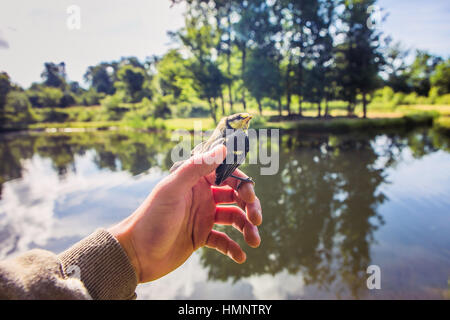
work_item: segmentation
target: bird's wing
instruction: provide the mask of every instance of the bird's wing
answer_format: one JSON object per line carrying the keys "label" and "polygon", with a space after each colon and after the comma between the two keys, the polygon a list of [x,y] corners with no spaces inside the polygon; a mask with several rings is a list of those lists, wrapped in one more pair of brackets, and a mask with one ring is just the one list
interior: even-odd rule
{"label": "bird's wing", "polygon": [[[227,157],[224,161],[216,170],[216,177],[215,184],[219,185],[229,177],[245,160],[247,154],[249,150],[249,142],[248,137],[243,131],[239,130],[232,135],[226,138],[226,142],[229,142],[232,138],[234,141],[233,148],[227,149]],[[239,139],[244,139],[244,144],[238,142]],[[234,160],[230,163],[231,158]]]}
{"label": "bird's wing", "polygon": [[224,139],[222,137],[222,133],[219,129],[215,129],[211,135],[207,140],[202,142],[196,146],[194,148],[191,153],[191,155],[193,155],[206,152],[210,150],[219,144],[218,141],[221,143],[224,143]]}
{"label": "bird's wing", "polygon": [[[225,138],[223,138],[221,133],[220,130],[215,130],[209,138],[208,140],[204,141],[203,141],[194,147],[194,148],[191,152],[191,156],[192,156],[206,152],[212,149],[216,146],[225,143]],[[184,163],[184,159],[175,163],[174,163],[170,169],[170,173],[174,171]]]}
{"label": "bird's wing", "polygon": [[191,156],[197,154],[198,154],[203,152],[203,149],[207,141],[204,141],[195,146],[193,150],[191,152]]}
{"label": "bird's wing", "polygon": [[218,185],[222,184],[239,166],[240,164],[237,163],[229,164],[222,163],[216,170],[216,177],[215,184]]}

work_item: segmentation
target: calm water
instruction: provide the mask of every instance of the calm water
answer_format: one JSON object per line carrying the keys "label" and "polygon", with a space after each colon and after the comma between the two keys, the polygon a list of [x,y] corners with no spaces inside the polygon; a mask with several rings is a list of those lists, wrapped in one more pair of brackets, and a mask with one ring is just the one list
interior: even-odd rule
{"label": "calm water", "polygon": [[[280,169],[276,176],[260,176],[258,167],[250,164],[242,169],[256,180],[256,190],[262,202],[264,222],[260,230],[262,245],[256,250],[243,245],[248,256],[246,264],[237,265],[215,251],[206,249],[199,250],[179,269],[158,281],[138,287],[138,299],[229,299],[269,299],[348,298],[352,299],[395,298],[449,298],[450,256],[450,141],[425,128],[409,133],[394,133],[362,136],[286,134],[281,136]],[[165,175],[171,164],[169,156],[172,144],[165,134],[98,132],[94,133],[12,134],[0,136],[0,258],[13,256],[38,246],[58,253],[99,227],[109,226],[130,214]],[[378,265],[381,269],[381,290],[368,290],[366,284],[368,265]],[[227,232],[241,241],[242,236],[227,227]]]}

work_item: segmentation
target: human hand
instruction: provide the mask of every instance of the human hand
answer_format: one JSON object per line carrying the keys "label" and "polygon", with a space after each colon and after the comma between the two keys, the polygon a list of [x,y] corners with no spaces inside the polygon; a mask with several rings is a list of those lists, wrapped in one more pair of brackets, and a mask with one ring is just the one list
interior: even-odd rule
{"label": "human hand", "polygon": [[[243,233],[245,241],[252,247],[258,247],[260,243],[260,238],[257,227],[262,221],[262,213],[259,199],[255,195],[252,183],[245,183],[238,190],[239,180],[230,177],[219,187],[213,186],[215,178],[215,170],[222,162],[226,155],[226,146],[218,146],[210,152],[192,157],[186,161],[183,165],[160,182],[135,212],[130,216],[109,230],[118,240],[126,252],[135,269],[140,283],[146,282],[157,279],[167,274],[183,264],[196,249],[205,246],[213,248],[226,255],[238,263],[243,263],[247,258],[241,247],[224,233],[212,229],[214,224],[231,225]],[[242,177],[248,177],[237,169],[233,174]],[[216,205],[234,203],[238,206],[218,206]]]}

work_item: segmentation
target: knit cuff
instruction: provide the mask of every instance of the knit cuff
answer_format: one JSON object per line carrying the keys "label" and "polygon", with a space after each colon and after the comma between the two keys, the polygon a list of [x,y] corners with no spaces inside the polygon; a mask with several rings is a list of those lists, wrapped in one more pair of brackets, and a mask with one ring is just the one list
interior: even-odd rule
{"label": "knit cuff", "polygon": [[137,275],[127,255],[115,237],[104,229],[98,229],[92,234],[74,245],[70,248],[59,255],[65,275],[75,273],[75,276],[79,276],[92,298],[101,300],[116,299],[132,299],[136,298],[135,290],[138,283]]}

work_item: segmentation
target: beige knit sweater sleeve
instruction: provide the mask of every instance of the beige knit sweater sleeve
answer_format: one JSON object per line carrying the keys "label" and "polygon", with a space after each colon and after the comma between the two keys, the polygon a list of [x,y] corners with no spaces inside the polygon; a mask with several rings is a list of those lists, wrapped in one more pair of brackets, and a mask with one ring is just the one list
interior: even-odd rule
{"label": "beige knit sweater sleeve", "polygon": [[46,250],[34,249],[12,259],[0,261],[0,299],[134,299],[137,282],[137,276],[126,254],[117,240],[110,233],[103,229],[100,229],[57,256]]}

